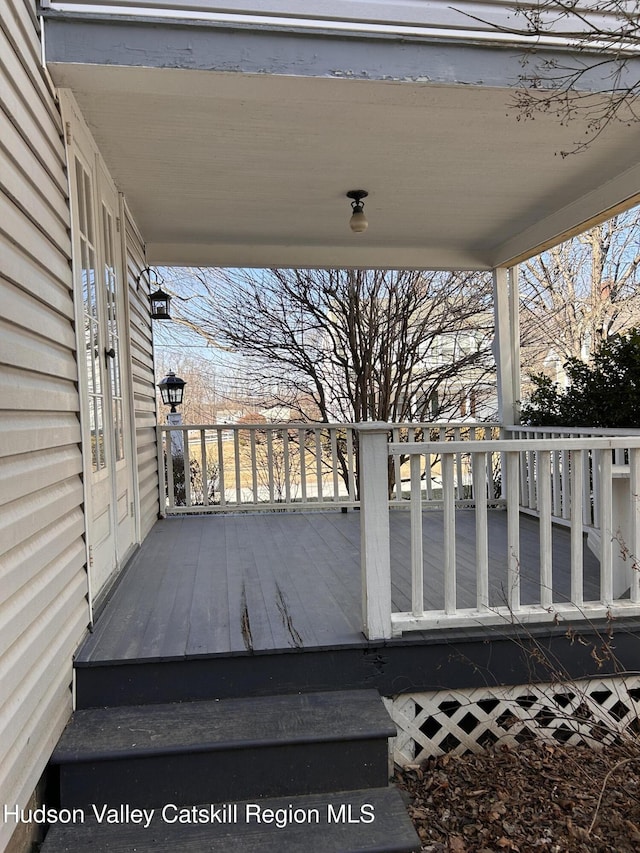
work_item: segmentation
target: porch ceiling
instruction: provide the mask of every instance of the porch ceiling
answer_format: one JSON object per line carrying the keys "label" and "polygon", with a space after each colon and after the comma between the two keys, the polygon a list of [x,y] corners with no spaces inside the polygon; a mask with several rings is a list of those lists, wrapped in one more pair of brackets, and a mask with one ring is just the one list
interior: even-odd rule
{"label": "porch ceiling", "polygon": [[[149,263],[173,265],[460,268],[485,268],[507,265],[620,206],[629,207],[640,198],[640,128],[619,123],[608,128],[588,151],[563,158],[559,152],[572,146],[585,132],[578,120],[565,127],[548,115],[520,122],[509,105],[513,90],[505,85],[465,85],[415,80],[353,79],[240,72],[57,61],[48,65],[56,85],[71,88],[119,189],[124,192],[146,242]],[[367,188],[368,232],[354,236],[347,227],[350,210],[345,193],[352,188]]]}

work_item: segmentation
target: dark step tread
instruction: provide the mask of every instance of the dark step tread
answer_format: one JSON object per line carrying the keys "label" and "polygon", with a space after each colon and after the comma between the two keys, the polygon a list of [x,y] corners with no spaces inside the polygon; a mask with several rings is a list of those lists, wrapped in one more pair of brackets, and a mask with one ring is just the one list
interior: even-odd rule
{"label": "dark step tread", "polygon": [[276,745],[360,740],[392,737],[397,733],[376,690],[350,690],[248,698],[92,709],[77,711],[61,737],[52,757],[54,765],[138,756],[211,751]]}
{"label": "dark step tread", "polygon": [[[310,817],[302,823],[290,823],[281,829],[274,823],[246,822],[246,802],[237,803],[237,822],[185,824],[163,822],[160,809],[155,810],[153,820],[148,828],[131,824],[98,825],[87,808],[85,823],[53,826],[48,835],[40,853],[137,853],[261,853],[382,853],[413,853],[420,850],[420,843],[399,793],[395,788],[378,788],[366,790],[252,801],[265,816],[267,809],[303,810],[302,815]],[[342,804],[351,806],[351,820],[374,815],[372,822],[351,823],[346,820],[348,811],[342,812],[343,822],[329,823],[330,804],[338,817]],[[221,814],[234,819],[233,804],[216,803],[213,808],[227,807]],[[209,805],[194,808],[209,814]]]}

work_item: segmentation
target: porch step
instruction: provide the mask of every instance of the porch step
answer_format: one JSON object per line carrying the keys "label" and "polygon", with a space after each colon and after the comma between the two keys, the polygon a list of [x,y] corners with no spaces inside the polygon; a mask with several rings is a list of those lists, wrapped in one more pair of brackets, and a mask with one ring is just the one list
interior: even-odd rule
{"label": "porch step", "polygon": [[274,797],[386,786],[388,779],[388,739],[396,732],[376,690],[356,690],[139,706],[131,706],[77,711],[62,736],[51,759],[59,771],[60,805],[64,808],[84,808],[96,804],[112,806],[155,807],[170,803],[189,805],[205,802],[226,802],[254,797]]}
{"label": "porch step", "polygon": [[[215,804],[225,822],[211,822],[211,805],[188,809],[187,817],[193,815],[203,821],[190,823],[170,822],[178,815],[172,808],[156,810],[148,827],[130,822],[119,824],[98,824],[92,810],[87,810],[84,822],[53,826],[41,849],[42,853],[149,853],[204,853],[345,853],[413,853],[420,850],[420,843],[398,791],[389,787],[375,789],[234,803],[228,802]],[[276,814],[283,816],[286,825],[279,827],[275,821]]]}

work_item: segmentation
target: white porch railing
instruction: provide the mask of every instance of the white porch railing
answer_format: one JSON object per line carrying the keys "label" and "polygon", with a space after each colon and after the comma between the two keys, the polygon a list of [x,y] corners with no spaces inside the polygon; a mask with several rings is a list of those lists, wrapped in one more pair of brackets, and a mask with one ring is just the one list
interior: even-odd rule
{"label": "white porch railing", "polygon": [[[505,437],[533,441],[540,439],[550,439],[618,437],[640,437],[640,430],[624,429],[556,427],[538,427],[517,425],[505,427]],[[567,524],[571,516],[571,483],[569,473],[568,450],[563,447],[551,452],[552,516],[554,523]],[[600,526],[600,488],[599,469],[592,454],[587,453],[582,456],[583,469],[582,482],[583,492],[582,503],[584,524],[598,530]],[[535,464],[535,455],[530,449],[520,453],[521,510],[538,515],[537,476]],[[627,469],[623,467],[628,463],[628,454],[624,448],[618,448],[613,451],[614,476],[623,477]]]}
{"label": "white porch railing", "polygon": [[160,487],[161,506],[166,514],[319,508],[319,504],[343,507],[356,506],[356,452],[353,427],[341,424],[288,424],[226,424],[175,426],[158,425],[160,469],[165,478]]}
{"label": "white porch railing", "polygon": [[[162,514],[193,514],[240,511],[302,510],[359,506],[358,482],[359,474],[357,428],[350,424],[282,423],[270,424],[158,425],[160,485],[160,503]],[[386,426],[387,439],[398,444],[426,441],[436,442],[477,440],[489,441],[500,436],[500,425],[487,423],[456,424],[436,423],[400,423]],[[391,461],[391,488],[387,498],[397,506],[409,506],[408,463],[400,453]],[[431,470],[422,469],[426,504],[435,508],[442,505],[442,474],[437,455],[433,456]],[[465,459],[459,454],[456,463],[456,498],[459,506],[472,502],[471,476]],[[489,480],[499,482],[499,460],[496,456]]]}
{"label": "white porch railing", "polygon": [[[363,478],[361,511],[364,624],[369,638],[385,638],[405,631],[486,624],[555,622],[563,618],[597,618],[620,614],[640,615],[640,573],[637,561],[640,549],[640,436],[580,437],[547,438],[535,435],[525,438],[461,442],[386,443],[387,424],[369,424],[360,426],[360,459]],[[389,548],[389,508],[386,476],[388,459],[410,456],[411,480],[411,612],[391,612],[391,562]],[[430,469],[434,453],[442,460],[444,555],[442,570],[444,607],[431,610],[424,599],[423,511],[425,498],[421,471]],[[470,453],[471,491],[475,513],[476,606],[460,608],[457,586],[456,487],[458,459]],[[496,502],[489,484],[490,461],[497,453],[502,457],[502,494],[507,506],[507,532],[505,602],[497,606],[489,606],[488,508]],[[539,604],[522,604],[520,579],[520,495],[523,454],[528,477],[535,483],[535,508],[540,520]],[[552,522],[556,512],[570,525],[570,565],[561,568],[570,572],[570,595],[560,601],[553,584]],[[599,601],[584,601],[583,557],[585,520],[595,516],[599,528],[600,592]],[[596,508],[586,479],[598,483]]]}

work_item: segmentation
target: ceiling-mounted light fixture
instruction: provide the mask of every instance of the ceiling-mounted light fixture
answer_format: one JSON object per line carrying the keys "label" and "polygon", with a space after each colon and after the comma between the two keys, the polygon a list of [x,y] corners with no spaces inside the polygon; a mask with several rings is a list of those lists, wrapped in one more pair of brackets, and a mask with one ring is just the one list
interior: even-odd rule
{"label": "ceiling-mounted light fixture", "polygon": [[356,190],[352,190],[346,193],[347,197],[351,199],[352,215],[349,223],[351,230],[357,233],[362,233],[367,230],[368,222],[364,213],[364,207],[362,199],[368,197],[368,191],[360,189]]}

